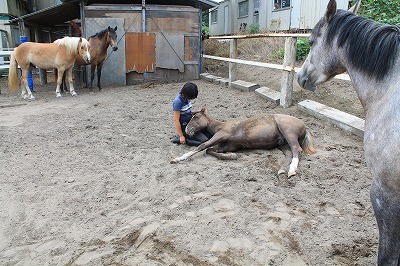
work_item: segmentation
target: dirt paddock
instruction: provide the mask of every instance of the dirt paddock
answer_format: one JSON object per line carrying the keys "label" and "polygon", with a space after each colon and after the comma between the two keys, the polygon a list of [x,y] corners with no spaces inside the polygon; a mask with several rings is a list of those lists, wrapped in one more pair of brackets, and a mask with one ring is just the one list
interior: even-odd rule
{"label": "dirt paddock", "polygon": [[362,139],[304,113],[295,106],[285,109],[267,102],[253,93],[244,92],[197,80],[200,91],[195,109],[206,105],[211,115],[220,120],[238,119],[261,113],[286,113],[303,119],[315,138],[316,155],[303,155],[299,164],[298,175],[290,179],[276,174],[285,156],[278,150],[249,150],[240,152],[238,161],[221,161],[204,153],[197,154],[190,160],[177,164],[170,164],[171,159],[194,148],[170,143],[174,136],[171,103],[183,84],[170,84],[105,88],[100,92],[91,93],[86,89],[78,89],[78,98],[67,95],[55,99],[54,82],[44,87],[36,86],[36,101],[21,100],[19,94],[9,94],[3,78],[0,99],[1,178],[0,185],[0,265],[375,265],[377,254],[377,227],[369,198],[369,189],[372,178],[364,163]]}

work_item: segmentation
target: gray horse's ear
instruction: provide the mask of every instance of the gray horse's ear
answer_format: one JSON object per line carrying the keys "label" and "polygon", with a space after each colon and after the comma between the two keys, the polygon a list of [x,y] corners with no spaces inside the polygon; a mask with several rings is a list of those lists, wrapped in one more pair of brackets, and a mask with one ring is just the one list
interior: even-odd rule
{"label": "gray horse's ear", "polygon": [[115,26],[114,31],[118,30],[117,29],[117,26]]}
{"label": "gray horse's ear", "polygon": [[108,31],[112,30],[111,29],[110,25],[109,27],[108,25]]}
{"label": "gray horse's ear", "polygon": [[335,0],[330,0],[327,6],[327,9],[324,18],[326,22],[329,22],[336,13],[337,9],[337,4]]}
{"label": "gray horse's ear", "polygon": [[356,14],[358,13],[358,9],[359,9],[361,4],[361,0],[357,0],[357,1],[354,6],[351,7],[348,11],[353,13]]}

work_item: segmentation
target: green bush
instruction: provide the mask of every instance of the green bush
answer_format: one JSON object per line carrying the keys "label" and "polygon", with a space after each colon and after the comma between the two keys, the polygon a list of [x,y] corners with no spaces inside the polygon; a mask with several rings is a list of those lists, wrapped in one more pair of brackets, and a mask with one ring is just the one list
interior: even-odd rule
{"label": "green bush", "polygon": [[[361,7],[358,13],[362,16],[368,18],[372,19],[379,22],[384,23],[395,25],[400,24],[400,7],[399,0],[363,0],[361,3]],[[357,1],[353,0],[351,2],[352,6]]]}
{"label": "green bush", "polygon": [[[299,61],[304,61],[306,58],[310,50],[310,49],[307,38],[301,38],[297,39],[297,45],[296,60]],[[285,52],[284,48],[274,52],[273,55],[276,59],[283,59],[284,57]]]}
{"label": "green bush", "polygon": [[249,27],[249,30],[250,34],[256,34],[260,33],[260,30],[259,25],[255,24],[251,24]]}
{"label": "green bush", "polygon": [[297,41],[297,48],[296,59],[297,61],[301,61],[305,60],[310,50],[310,45],[309,47],[308,40],[305,38],[299,38]]}

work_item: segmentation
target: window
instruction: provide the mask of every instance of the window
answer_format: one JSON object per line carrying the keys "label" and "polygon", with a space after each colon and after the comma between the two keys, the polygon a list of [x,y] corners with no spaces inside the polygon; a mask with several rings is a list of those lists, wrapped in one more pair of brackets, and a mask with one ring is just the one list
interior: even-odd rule
{"label": "window", "polygon": [[239,2],[238,7],[239,12],[238,13],[239,16],[238,17],[240,18],[248,16],[249,10],[249,1],[247,0],[245,1]]}
{"label": "window", "polygon": [[282,9],[285,8],[289,8],[290,6],[290,0],[274,0],[274,10]]}
{"label": "window", "polygon": [[216,24],[218,20],[218,9],[215,9],[211,11],[211,22],[212,24]]}
{"label": "window", "polygon": [[258,11],[260,7],[260,0],[254,0],[254,10],[257,10]]}

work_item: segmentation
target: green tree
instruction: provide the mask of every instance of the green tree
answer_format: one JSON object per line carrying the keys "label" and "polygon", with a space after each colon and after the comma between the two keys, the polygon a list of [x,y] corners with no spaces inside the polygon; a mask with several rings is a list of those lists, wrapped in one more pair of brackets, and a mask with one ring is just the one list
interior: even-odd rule
{"label": "green tree", "polygon": [[[400,4],[399,0],[362,0],[361,7],[359,11],[359,15],[368,18],[372,19],[379,22],[384,23],[395,25],[400,25]],[[351,1],[352,5],[356,2],[355,0]]]}

